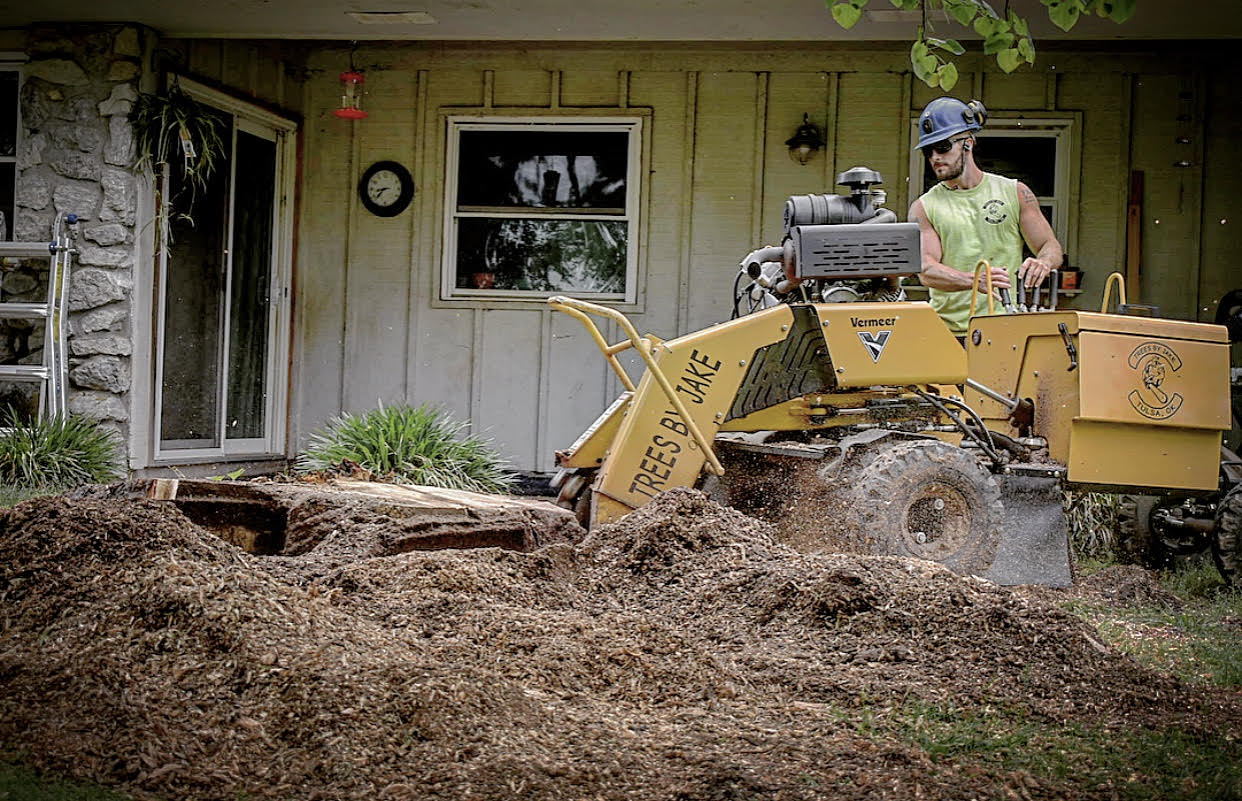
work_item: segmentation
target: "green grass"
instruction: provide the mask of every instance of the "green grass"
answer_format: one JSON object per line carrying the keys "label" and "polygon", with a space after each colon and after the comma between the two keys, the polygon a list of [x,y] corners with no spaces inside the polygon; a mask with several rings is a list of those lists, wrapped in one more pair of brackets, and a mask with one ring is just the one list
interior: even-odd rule
{"label": "green grass", "polygon": [[1242,594],[1227,588],[1209,561],[1200,561],[1176,571],[1160,573],[1161,586],[1179,597],[1185,604],[1179,611],[1148,607],[1114,606],[1077,600],[1065,604],[1066,609],[1094,624],[1109,643],[1150,667],[1189,681],[1242,690]]}
{"label": "green grass", "polygon": [[130,797],[101,786],[71,782],[55,777],[41,775],[22,765],[10,754],[0,755],[0,801],[127,801]]}
{"label": "green grass", "polygon": [[[40,488],[29,488],[0,485],[0,507],[8,508],[26,500],[33,498],[59,494],[64,490],[57,488],[44,487]],[[4,801],[1,796],[0,801]]]}
{"label": "green grass", "polygon": [[359,415],[345,413],[311,435],[308,446],[298,458],[295,467],[298,472],[332,471],[355,466],[362,468],[379,480],[482,492],[503,492],[511,485],[512,477],[505,469],[502,460],[487,441],[467,433],[468,424],[454,422],[446,413],[425,406],[415,407],[399,405],[378,408]]}
{"label": "green grass", "polygon": [[1125,730],[1055,725],[1031,721],[1021,710],[988,709],[984,715],[979,710],[908,703],[887,714],[884,724],[897,739],[920,747],[933,758],[954,760],[993,775],[1019,773],[1034,777],[1043,787],[1074,788],[1112,795],[1125,801],[1200,801],[1242,798],[1242,768],[1236,744],[1222,735],[1192,736],[1177,729],[1159,731],[1143,727]]}

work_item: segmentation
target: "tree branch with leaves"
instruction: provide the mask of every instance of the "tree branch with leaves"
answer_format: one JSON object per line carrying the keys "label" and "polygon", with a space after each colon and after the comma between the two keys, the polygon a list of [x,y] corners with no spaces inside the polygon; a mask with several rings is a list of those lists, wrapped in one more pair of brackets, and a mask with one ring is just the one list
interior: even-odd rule
{"label": "tree branch with leaves", "polygon": [[[998,13],[986,0],[888,0],[898,10],[923,12],[910,55],[913,73],[928,86],[950,91],[958,79],[958,70],[951,58],[965,54],[964,46],[955,39],[935,36],[935,19],[929,19],[928,13],[943,11],[949,20],[974,32],[982,39],[984,53],[995,57],[998,65],[1005,73],[1011,73],[1023,63],[1035,64],[1036,51],[1027,20],[1010,10],[1007,1],[1004,13]],[[1050,20],[1063,31],[1070,31],[1083,14],[1094,14],[1121,24],[1133,15],[1138,0],[1040,0],[1048,10]],[[859,21],[870,0],[825,0],[835,21],[845,29],[850,29]]]}

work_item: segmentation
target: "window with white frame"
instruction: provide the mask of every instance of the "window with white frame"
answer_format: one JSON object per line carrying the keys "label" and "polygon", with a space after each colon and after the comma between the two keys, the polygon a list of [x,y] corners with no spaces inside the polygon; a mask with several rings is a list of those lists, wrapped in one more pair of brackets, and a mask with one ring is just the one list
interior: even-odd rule
{"label": "window with white frame", "polygon": [[642,118],[510,118],[449,116],[442,299],[534,299],[561,292],[587,298],[633,302],[636,290]]}
{"label": "window with white frame", "polygon": [[[1073,116],[1054,117],[990,117],[985,128],[976,133],[977,145],[973,151],[976,162],[982,170],[1016,179],[1026,184],[1036,196],[1058,239],[1068,251],[1075,207],[1071,200],[1071,174],[1077,170],[1072,162],[1077,149],[1074,142],[1075,120]],[[936,180],[927,160],[918,149],[912,151],[911,178],[912,200],[934,185]],[[916,125],[912,124],[912,146],[917,143],[918,134]]]}
{"label": "window with white frame", "polygon": [[17,149],[19,134],[19,96],[20,74],[17,70],[0,66],[0,241],[12,240],[14,229]]}

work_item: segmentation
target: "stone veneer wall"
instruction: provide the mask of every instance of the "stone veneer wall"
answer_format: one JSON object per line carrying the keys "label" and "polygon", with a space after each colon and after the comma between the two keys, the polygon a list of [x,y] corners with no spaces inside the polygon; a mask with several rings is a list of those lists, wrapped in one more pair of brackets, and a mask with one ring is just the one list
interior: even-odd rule
{"label": "stone veneer wall", "polygon": [[137,219],[139,180],[132,168],[136,156],[128,115],[137,96],[155,34],[134,24],[30,29],[21,100],[23,135],[19,150],[14,240],[49,241],[57,214],[76,214],[81,220],[78,250],[70,287],[69,410],[105,421],[128,443],[133,345],[133,293],[136,241],[146,221]]}

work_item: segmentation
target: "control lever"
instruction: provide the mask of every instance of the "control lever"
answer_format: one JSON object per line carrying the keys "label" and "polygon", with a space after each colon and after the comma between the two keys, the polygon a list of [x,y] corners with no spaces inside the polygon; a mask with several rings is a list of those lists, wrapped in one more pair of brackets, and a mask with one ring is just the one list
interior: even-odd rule
{"label": "control lever", "polygon": [[1078,356],[1076,348],[1070,335],[1066,324],[1062,322],[1057,326],[1063,340],[1070,362],[1066,372],[1076,370],[1078,364]]}
{"label": "control lever", "polygon": [[1006,311],[1008,313],[1012,314],[1017,313],[1017,309],[1012,302],[1010,294],[1007,288],[998,288],[998,290],[1002,305]]}

